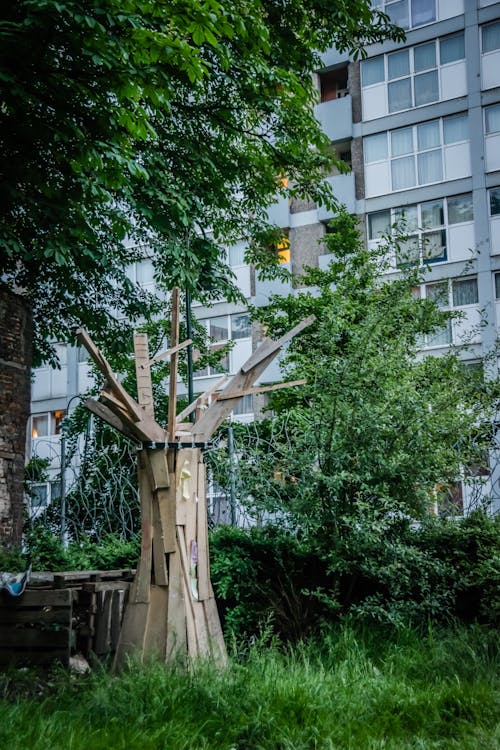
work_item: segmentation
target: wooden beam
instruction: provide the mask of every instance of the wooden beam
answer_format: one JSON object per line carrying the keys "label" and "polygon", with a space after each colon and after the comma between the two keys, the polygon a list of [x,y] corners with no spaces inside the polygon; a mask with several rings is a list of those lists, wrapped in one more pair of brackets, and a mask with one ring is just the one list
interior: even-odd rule
{"label": "wooden beam", "polygon": [[157,355],[148,361],[150,365],[156,362],[169,358],[173,354],[178,352],[184,349],[194,342],[190,339],[188,339],[183,342],[169,349],[162,353]]}
{"label": "wooden beam", "polygon": [[306,384],[307,382],[306,378],[301,380],[291,381],[283,383],[279,383],[271,385],[253,387],[237,392],[223,392],[218,396],[218,400],[222,400],[242,397],[246,395],[254,395],[262,393]]}
{"label": "wooden beam", "polygon": [[304,319],[298,324],[279,339],[275,341],[269,338],[265,338],[262,343],[245,363],[241,367],[242,372],[248,373],[265,358],[274,352],[278,352],[284,345],[296,335],[309,326],[316,320],[316,316],[312,315]]}
{"label": "wooden beam", "polygon": [[114,413],[105,405],[93,399],[88,399],[84,404],[89,411],[103,420],[112,427],[120,432],[127,438],[137,441],[137,437],[133,433],[120,417]]}
{"label": "wooden beam", "polygon": [[[221,378],[212,386],[182,411],[177,415],[177,423],[180,423],[186,417],[191,413],[201,404],[206,400],[214,393],[220,389],[228,380],[228,376],[226,374]],[[192,429],[192,425],[190,422],[190,426]]]}
{"label": "wooden beam", "polygon": [[180,288],[174,287],[172,291],[171,338],[172,348],[174,350],[170,360],[169,390],[167,430],[169,435],[169,440],[173,440],[175,432],[176,412],[177,379],[178,367],[178,353],[176,349],[179,343],[180,294]]}
{"label": "wooden beam", "polygon": [[102,391],[100,397],[106,404],[109,408],[125,425],[136,437],[140,442],[166,442],[167,438],[166,432],[150,417],[143,411],[144,417],[138,421],[134,421],[124,409],[121,401],[117,399],[111,394],[106,391]]}
{"label": "wooden beam", "polygon": [[154,409],[153,392],[149,357],[148,340],[147,334],[143,333],[134,333],[134,341],[135,363],[137,387],[138,399],[139,404],[150,417],[154,418]]}

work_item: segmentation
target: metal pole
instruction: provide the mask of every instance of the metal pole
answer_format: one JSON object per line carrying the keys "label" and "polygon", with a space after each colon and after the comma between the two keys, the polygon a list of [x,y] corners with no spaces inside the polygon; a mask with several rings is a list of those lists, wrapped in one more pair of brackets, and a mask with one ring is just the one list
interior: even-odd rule
{"label": "metal pole", "polygon": [[61,523],[60,534],[63,547],[66,547],[66,476],[65,478],[66,470],[66,441],[64,424],[61,429],[61,479],[60,483],[61,497]]}
{"label": "metal pole", "polygon": [[[192,343],[187,348],[187,374],[188,396],[188,403],[191,404],[194,400],[193,366],[193,362]],[[188,340],[192,338],[192,328],[191,305],[191,296],[189,286],[186,285],[185,293],[186,307],[186,332]],[[190,421],[194,421],[195,415],[193,411],[189,416]]]}
{"label": "metal pole", "polygon": [[236,527],[236,497],[235,474],[235,469],[234,460],[235,456],[234,443],[234,435],[232,426],[230,424],[227,429],[228,433],[229,470],[230,488],[230,511],[231,525]]}

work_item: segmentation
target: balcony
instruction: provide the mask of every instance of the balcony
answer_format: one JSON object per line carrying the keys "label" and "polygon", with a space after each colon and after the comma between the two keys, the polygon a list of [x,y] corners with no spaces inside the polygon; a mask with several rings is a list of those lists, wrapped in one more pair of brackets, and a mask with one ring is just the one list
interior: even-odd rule
{"label": "balcony", "polygon": [[352,138],[352,99],[350,95],[345,96],[320,103],[316,106],[315,111],[316,116],[323,130],[331,141],[347,140]]}
{"label": "balcony", "polygon": [[283,228],[289,227],[290,223],[289,216],[289,200],[288,196],[279,196],[278,201],[270,206],[267,211],[269,222]]}
{"label": "balcony", "polygon": [[[332,189],[335,196],[339,202],[345,205],[349,213],[355,213],[355,189],[354,174],[352,173],[333,176],[326,179]],[[323,206],[318,207],[318,219],[323,222],[332,219],[335,215],[334,211]]]}

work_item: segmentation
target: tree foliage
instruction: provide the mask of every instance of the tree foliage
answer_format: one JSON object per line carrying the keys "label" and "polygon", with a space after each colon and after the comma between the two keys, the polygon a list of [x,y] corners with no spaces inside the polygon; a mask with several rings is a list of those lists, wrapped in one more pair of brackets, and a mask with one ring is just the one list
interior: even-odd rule
{"label": "tree foliage", "polygon": [[45,339],[68,340],[75,325],[83,323],[96,335],[108,329],[109,344],[118,348],[120,327],[112,313],[118,311],[132,320],[145,314],[149,301],[126,277],[124,269],[148,247],[154,259],[157,275],[166,284],[188,282],[198,295],[236,294],[221,258],[220,244],[257,235],[266,223],[265,206],[275,199],[280,174],[290,177],[288,192],[327,200],[320,178],[332,158],[313,112],[314,94],[311,73],[318,65],[318,52],[333,44],[359,55],[365,44],[403,34],[365,0],[325,2],[321,0],[221,0],[20,0],[7,0],[2,9],[0,65],[2,93],[0,115],[2,231],[2,278],[12,287],[22,290],[33,306],[37,349],[46,354]]}

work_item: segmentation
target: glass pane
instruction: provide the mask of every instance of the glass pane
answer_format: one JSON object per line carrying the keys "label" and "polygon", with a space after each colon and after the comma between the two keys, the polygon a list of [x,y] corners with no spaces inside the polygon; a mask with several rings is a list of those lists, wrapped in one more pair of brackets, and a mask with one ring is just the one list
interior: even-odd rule
{"label": "glass pane", "polygon": [[238,243],[238,244],[230,246],[229,251],[229,262],[231,266],[245,265],[245,257],[244,259],[245,251],[245,243]]}
{"label": "glass pane", "polygon": [[411,78],[406,78],[388,84],[388,94],[389,112],[394,112],[406,109],[410,109],[413,105],[412,101],[411,86]]}
{"label": "glass pane", "polygon": [[379,134],[367,137],[363,140],[364,146],[364,153],[365,163],[370,163],[387,159],[388,155],[387,148],[387,134],[384,133]]}
{"label": "glass pane", "polygon": [[462,31],[460,34],[454,35],[440,40],[440,61],[441,65],[464,59],[465,55],[464,44],[464,35]]}
{"label": "glass pane", "polygon": [[413,152],[413,144],[412,127],[393,131],[391,135],[391,152],[393,157]]}
{"label": "glass pane", "polygon": [[245,313],[240,315],[231,315],[231,325],[232,339],[238,339],[247,338],[251,336],[251,329],[250,318],[249,314]]}
{"label": "glass pane", "polygon": [[394,24],[403,28],[403,29],[407,29],[409,25],[408,0],[401,0],[398,2],[387,4],[384,11],[389,15],[391,20]]}
{"label": "glass pane", "polygon": [[48,436],[49,434],[49,418],[47,414],[35,416],[32,417],[32,438],[36,439],[36,438]]}
{"label": "glass pane", "polygon": [[412,27],[414,27],[433,22],[436,20],[435,0],[412,0]]}
{"label": "glass pane", "polygon": [[436,51],[435,42],[425,44],[414,47],[414,68],[415,72],[418,72],[430,69],[436,67]]}
{"label": "glass pane", "polygon": [[397,190],[404,189],[415,185],[415,165],[413,156],[412,156],[391,160],[392,184],[392,189]]}
{"label": "glass pane", "polygon": [[47,484],[30,485],[31,505],[33,509],[47,506],[48,502],[48,489]]}
{"label": "glass pane", "polygon": [[425,152],[418,155],[418,178],[419,184],[425,184],[442,180],[442,153],[440,148],[439,150]]}
{"label": "glass pane", "polygon": [[437,71],[433,71],[415,76],[414,80],[415,96],[415,106],[421,106],[433,102],[438,101],[439,97],[439,90],[438,75]]}
{"label": "glass pane", "polygon": [[228,320],[227,316],[222,316],[215,318],[209,319],[209,336],[213,338],[217,341],[223,341],[228,340],[229,336],[228,325]]}
{"label": "glass pane", "polygon": [[439,121],[432,121],[427,123],[422,124],[417,127],[417,132],[418,150],[421,151],[426,149],[433,148],[440,145],[440,140]]}
{"label": "glass pane", "polygon": [[390,230],[391,223],[390,216],[390,211],[383,211],[374,213],[368,215],[368,235],[370,240],[376,239]]}
{"label": "glass pane", "polygon": [[491,216],[500,214],[500,188],[490,190],[490,212]]}
{"label": "glass pane", "polygon": [[468,222],[473,220],[473,214],[472,195],[471,193],[463,195],[448,198],[448,224],[454,224],[464,222]]}
{"label": "glass pane", "polygon": [[397,266],[401,266],[409,264],[420,263],[420,251],[418,237],[409,237],[408,239],[400,242],[396,245],[396,262]]}
{"label": "glass pane", "polygon": [[143,284],[150,283],[154,281],[154,269],[152,261],[148,259],[142,261],[137,263],[137,283]]}
{"label": "glass pane", "polygon": [[233,410],[233,415],[249,414],[253,413],[253,402],[252,395],[247,394],[242,398],[240,400],[236,406]]}
{"label": "glass pane", "polygon": [[412,205],[395,209],[393,213],[394,221],[403,232],[409,232],[417,230],[418,226],[418,220],[417,205]]}
{"label": "glass pane", "polygon": [[422,244],[424,261],[431,262],[441,260],[446,260],[446,230],[440,230],[436,232],[430,232],[422,234]]}
{"label": "glass pane", "polygon": [[443,200],[438,200],[430,202],[421,205],[422,227],[427,228],[441,227],[444,223]]}
{"label": "glass pane", "polygon": [[410,70],[409,63],[409,54],[408,50],[405,50],[394,53],[388,55],[388,79],[390,80],[409,75]]}
{"label": "glass pane", "polygon": [[468,140],[468,126],[467,115],[458,115],[458,116],[446,118],[443,121],[444,135],[444,143],[447,144]]}
{"label": "glass pane", "polygon": [[495,276],[495,297],[497,300],[500,299],[500,273],[496,273]]}
{"label": "glass pane", "polygon": [[452,343],[451,321],[447,320],[445,325],[439,328],[433,333],[427,336],[427,346],[431,347],[436,346],[440,346]]}
{"label": "glass pane", "polygon": [[444,281],[426,285],[426,298],[434,302],[439,307],[449,307],[448,282]]}
{"label": "glass pane", "polygon": [[496,23],[489,24],[482,27],[482,52],[484,53],[500,49],[500,22],[494,22]]}
{"label": "glass pane", "polygon": [[486,125],[486,133],[500,132],[500,105],[495,105],[485,109]]}
{"label": "glass pane", "polygon": [[372,59],[364,60],[361,65],[362,83],[363,87],[375,84],[385,80],[384,69],[384,56],[379,56]]}
{"label": "glass pane", "polygon": [[458,307],[478,303],[478,293],[477,280],[475,279],[460,279],[454,280],[452,285],[453,295],[453,306]]}

